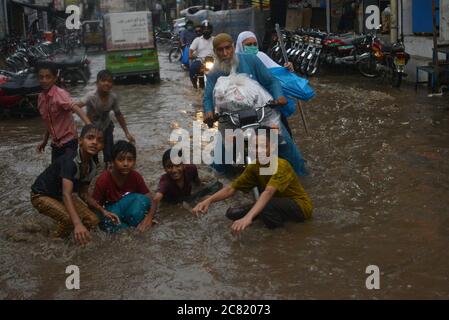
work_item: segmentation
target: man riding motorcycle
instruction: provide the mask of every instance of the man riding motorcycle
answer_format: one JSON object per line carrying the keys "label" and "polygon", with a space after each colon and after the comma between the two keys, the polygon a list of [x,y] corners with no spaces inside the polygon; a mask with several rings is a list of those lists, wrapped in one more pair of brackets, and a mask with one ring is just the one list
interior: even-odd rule
{"label": "man riding motorcycle", "polygon": [[199,88],[198,87],[198,79],[199,81],[199,87],[204,88],[204,77],[198,77],[202,75],[202,66],[205,58],[214,55],[213,46],[213,42],[214,36],[212,38],[213,26],[206,20],[202,22],[201,27],[203,35],[194,39],[190,47],[189,53],[189,57],[192,61],[190,64],[190,78],[195,89]]}
{"label": "man riding motorcycle", "polygon": [[184,65],[185,69],[189,68],[189,52],[190,46],[195,38],[197,37],[195,30],[193,21],[189,20],[186,23],[186,29],[181,31],[180,34],[180,40],[182,51],[182,64]]}
{"label": "man riding motorcycle", "polygon": [[[273,105],[285,105],[288,101],[283,94],[280,82],[275,78],[271,74],[262,62],[255,54],[235,53],[232,37],[228,34],[221,33],[215,37],[213,43],[216,59],[213,70],[209,73],[203,99],[204,121],[211,127],[214,121],[215,104],[214,99],[214,90],[219,78],[228,76],[232,73],[241,74],[245,74],[251,79],[256,81],[274,98]],[[308,175],[305,166],[305,162],[299,150],[294,143],[287,131],[284,125],[280,122],[279,129],[285,143],[279,144],[279,156],[287,160],[291,165],[298,176]],[[218,171],[226,173],[226,165],[220,164],[220,160],[212,166]],[[221,130],[219,122],[219,132]]]}

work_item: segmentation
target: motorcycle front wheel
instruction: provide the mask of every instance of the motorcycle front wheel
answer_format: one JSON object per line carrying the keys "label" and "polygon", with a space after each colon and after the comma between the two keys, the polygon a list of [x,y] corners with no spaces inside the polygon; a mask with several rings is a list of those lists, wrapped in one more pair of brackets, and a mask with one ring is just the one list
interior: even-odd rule
{"label": "motorcycle front wheel", "polygon": [[180,61],[182,56],[182,52],[181,48],[172,48],[169,53],[169,60],[171,63],[174,62],[178,62]]}
{"label": "motorcycle front wheel", "polygon": [[376,67],[376,61],[374,57],[375,56],[370,55],[370,56],[360,59],[357,64],[358,69],[360,73],[364,76],[369,78],[373,78],[379,76],[379,73]]}
{"label": "motorcycle front wheel", "polygon": [[301,74],[306,75],[307,73],[307,67],[310,65],[311,61],[311,60],[307,58],[309,57],[305,57],[302,62],[299,70]]}
{"label": "motorcycle front wheel", "polygon": [[316,74],[318,70],[318,61],[313,62],[312,60],[307,67],[306,69],[306,73],[308,76],[312,76]]}

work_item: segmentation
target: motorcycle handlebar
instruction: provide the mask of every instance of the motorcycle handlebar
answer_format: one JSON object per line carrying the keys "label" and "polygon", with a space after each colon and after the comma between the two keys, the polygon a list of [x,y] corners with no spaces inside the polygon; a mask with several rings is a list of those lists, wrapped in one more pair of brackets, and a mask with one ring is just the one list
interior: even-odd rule
{"label": "motorcycle handlebar", "polygon": [[[212,128],[215,122],[219,121],[219,119],[225,117],[225,116],[229,116],[233,113],[224,113],[220,114],[218,113],[214,113],[212,117],[204,120],[202,121],[210,128]],[[276,101],[270,101],[262,107],[258,109],[270,108],[274,108],[281,107],[284,105],[280,105],[276,103],[274,102]]]}

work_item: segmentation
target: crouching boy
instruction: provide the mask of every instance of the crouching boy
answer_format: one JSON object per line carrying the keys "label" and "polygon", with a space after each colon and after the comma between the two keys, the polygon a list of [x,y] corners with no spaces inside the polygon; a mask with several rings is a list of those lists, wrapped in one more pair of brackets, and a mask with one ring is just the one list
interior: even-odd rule
{"label": "crouching boy", "polygon": [[109,233],[113,233],[129,227],[137,227],[139,231],[143,231],[150,227],[153,223],[154,209],[151,205],[151,194],[142,177],[139,173],[134,170],[136,162],[136,149],[134,145],[128,142],[122,140],[114,144],[112,148],[112,168],[105,170],[97,179],[93,193],[88,198],[89,205],[96,210],[100,220],[99,228]]}
{"label": "crouching boy", "polygon": [[[222,188],[222,184],[218,181],[210,185],[203,186],[199,177],[196,165],[192,164],[185,164],[181,162],[177,164],[173,163],[170,157],[173,149],[169,149],[164,152],[162,159],[162,164],[166,173],[161,176],[156,194],[153,199],[155,210],[161,201],[175,203],[185,201],[190,202],[215,192]],[[192,193],[193,186],[198,187],[202,186],[197,192]],[[180,150],[177,155],[182,159],[182,153]]]}
{"label": "crouching boy", "polygon": [[[78,141],[79,149],[77,153],[68,153],[60,157],[38,176],[31,188],[31,203],[39,212],[50,217],[55,220],[58,224],[57,230],[54,234],[55,237],[66,237],[74,230],[75,239],[78,244],[85,244],[90,241],[91,237],[88,229],[94,229],[99,221],[94,212],[92,212],[80,198],[85,198],[80,192],[85,189],[96,175],[96,166],[92,159],[103,147],[103,133],[90,123],[82,128]],[[78,196],[73,194],[78,192]]]}
{"label": "crouching boy", "polygon": [[[205,200],[201,202],[192,210],[195,215],[207,213],[209,207],[212,203],[224,200],[234,195],[236,190],[247,192],[251,191],[256,186],[261,192],[260,197],[251,207],[229,208],[225,215],[234,222],[231,227],[233,233],[238,234],[248,227],[256,218],[260,218],[269,229],[272,229],[283,226],[284,222],[289,221],[301,222],[312,217],[312,203],[308,195],[304,190],[296,174],[289,162],[276,156],[271,157],[271,150],[275,150],[275,146],[270,137],[270,128],[265,127],[258,130],[257,141],[256,145],[257,151],[257,158],[256,162],[248,165],[240,176],[233,182]],[[259,157],[260,154],[273,158],[276,170],[271,174],[265,175],[261,174],[261,169],[265,166],[260,164]]]}

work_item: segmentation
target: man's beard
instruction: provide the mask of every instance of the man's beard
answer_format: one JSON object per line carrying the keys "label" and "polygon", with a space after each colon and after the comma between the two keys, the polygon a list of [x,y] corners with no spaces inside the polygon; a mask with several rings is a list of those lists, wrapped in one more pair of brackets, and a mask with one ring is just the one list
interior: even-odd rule
{"label": "man's beard", "polygon": [[238,68],[239,62],[238,58],[236,54],[234,54],[232,58],[228,60],[221,60],[221,62],[218,58],[217,61],[214,66],[214,71],[219,71],[225,74],[225,75],[229,75],[234,69],[234,71]]}

